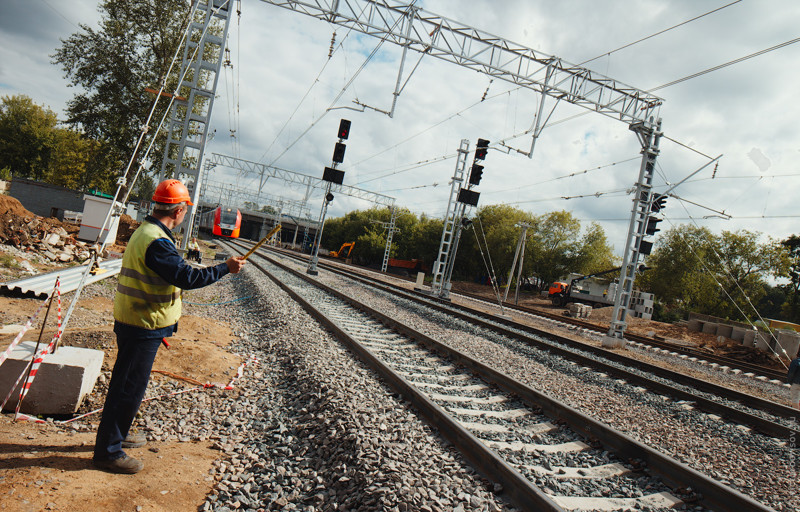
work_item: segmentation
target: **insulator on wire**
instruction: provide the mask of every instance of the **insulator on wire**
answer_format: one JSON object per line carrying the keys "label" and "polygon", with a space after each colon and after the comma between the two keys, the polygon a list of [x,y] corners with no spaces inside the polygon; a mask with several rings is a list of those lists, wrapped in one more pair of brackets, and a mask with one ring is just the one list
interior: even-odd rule
{"label": "insulator on wire", "polygon": [[334,31],[332,35],[329,51],[328,58],[331,59],[334,51],[336,36],[336,32]]}

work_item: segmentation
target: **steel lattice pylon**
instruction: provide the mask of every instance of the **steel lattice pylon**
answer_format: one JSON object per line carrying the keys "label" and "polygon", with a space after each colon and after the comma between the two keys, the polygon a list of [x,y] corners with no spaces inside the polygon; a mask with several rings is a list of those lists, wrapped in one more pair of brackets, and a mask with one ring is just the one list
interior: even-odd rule
{"label": "steel lattice pylon", "polygon": [[469,140],[462,139],[458,153],[458,157],[451,184],[451,190],[444,222],[438,255],[433,267],[432,283],[431,285],[432,293],[443,298],[449,298],[450,279],[452,272],[460,234],[462,220],[465,211],[466,205],[457,201],[461,186],[464,181],[465,172],[469,151]]}
{"label": "steel lattice pylon", "polygon": [[[182,80],[178,89],[178,93],[172,104],[167,132],[167,141],[158,177],[160,181],[166,178],[177,178],[186,184],[194,203],[198,202],[201,177],[201,166],[224,50],[231,14],[231,0],[198,0],[192,12],[189,35],[184,50],[181,71]],[[181,242],[184,250],[190,237],[186,235]],[[193,219],[194,207],[190,207],[187,218]],[[193,226],[189,225],[186,231],[191,233]]]}

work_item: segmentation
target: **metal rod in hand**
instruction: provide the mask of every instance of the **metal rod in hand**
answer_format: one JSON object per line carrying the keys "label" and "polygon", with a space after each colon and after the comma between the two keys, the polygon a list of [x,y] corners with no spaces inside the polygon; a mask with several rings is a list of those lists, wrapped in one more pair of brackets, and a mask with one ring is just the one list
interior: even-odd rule
{"label": "metal rod in hand", "polygon": [[281,229],[281,225],[278,224],[262,239],[252,248],[244,255],[243,260],[248,259],[250,255],[258,249],[261,245],[272,237],[276,233]]}

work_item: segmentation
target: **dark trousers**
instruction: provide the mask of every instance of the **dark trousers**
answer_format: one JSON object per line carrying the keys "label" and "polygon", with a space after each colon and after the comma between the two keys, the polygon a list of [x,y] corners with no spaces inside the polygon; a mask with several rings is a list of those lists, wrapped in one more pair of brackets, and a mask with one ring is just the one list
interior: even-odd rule
{"label": "dark trousers", "polygon": [[149,379],[152,366],[162,339],[138,339],[124,338],[117,335],[118,351],[96,439],[93,458],[113,460],[125,456],[121,444],[127,435],[144,396]]}

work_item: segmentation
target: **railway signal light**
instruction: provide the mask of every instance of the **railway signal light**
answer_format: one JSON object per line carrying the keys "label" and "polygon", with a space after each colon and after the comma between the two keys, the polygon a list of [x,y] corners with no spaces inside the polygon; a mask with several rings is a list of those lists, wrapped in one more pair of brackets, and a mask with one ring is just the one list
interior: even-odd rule
{"label": "railway signal light", "polygon": [[332,161],[335,163],[343,163],[346,148],[345,144],[337,142],[335,145],[335,149],[333,154]]}
{"label": "railway signal light", "polygon": [[457,201],[470,206],[477,206],[478,201],[480,193],[472,190],[461,188],[459,192]]}
{"label": "railway signal light", "polygon": [[666,201],[667,197],[666,195],[658,194],[653,194],[653,200],[651,206],[651,211],[657,213],[661,211],[665,206]]}
{"label": "railway signal light", "polygon": [[469,183],[473,185],[478,185],[482,179],[482,175],[484,167],[477,164],[473,164],[471,170],[469,178]]}
{"label": "railway signal light", "polygon": [[351,121],[346,119],[341,119],[339,127],[338,136],[340,140],[344,140],[348,139],[351,125]]}
{"label": "railway signal light", "polygon": [[334,196],[332,193],[328,192],[325,197],[325,200],[328,202],[332,202],[334,198]]}
{"label": "railway signal light", "polygon": [[648,235],[654,235],[655,233],[661,230],[657,228],[657,224],[663,220],[655,217],[648,217],[645,232]]}
{"label": "railway signal light", "polygon": [[645,256],[650,255],[652,250],[653,244],[652,242],[644,240],[640,240],[639,249],[639,254]]}
{"label": "railway signal light", "polygon": [[336,184],[342,184],[344,176],[344,171],[339,170],[329,167],[325,167],[322,180],[330,182]]}
{"label": "railway signal light", "polygon": [[485,139],[479,138],[477,142],[477,145],[475,153],[475,160],[483,160],[486,158],[488,151],[489,141]]}

